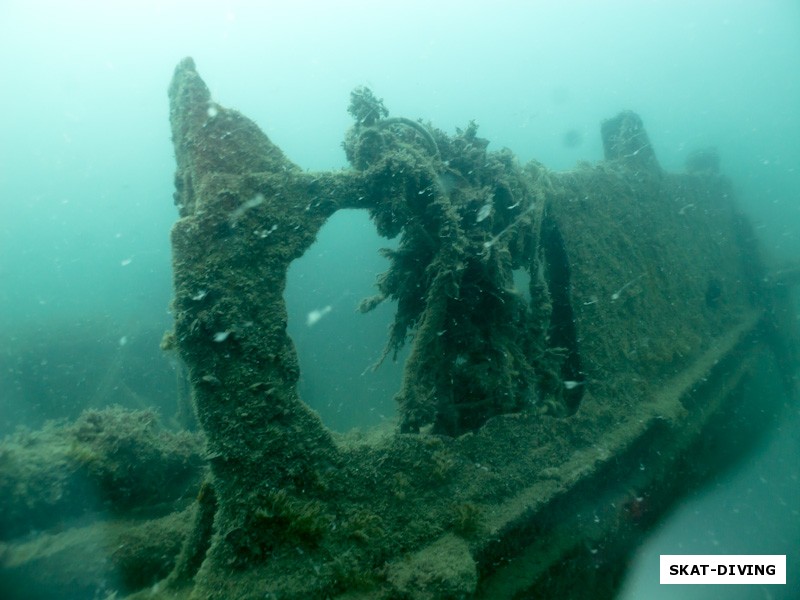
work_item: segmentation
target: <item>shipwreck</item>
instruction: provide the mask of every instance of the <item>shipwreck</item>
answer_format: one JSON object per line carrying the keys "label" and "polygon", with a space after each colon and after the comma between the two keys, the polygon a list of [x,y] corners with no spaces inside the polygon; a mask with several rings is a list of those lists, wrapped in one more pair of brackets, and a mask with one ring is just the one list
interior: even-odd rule
{"label": "shipwreck", "polygon": [[[472,123],[451,135],[421,121],[391,116],[382,101],[364,87],[352,92],[349,110],[355,122],[343,141],[350,169],[308,173],[291,162],[250,119],[213,101],[191,58],[178,64],[168,93],[177,167],[174,200],[180,215],[172,230],[175,325],[163,341],[186,365],[201,436],[181,444],[184,491],[138,496],[114,514],[131,541],[123,556],[104,564],[121,590],[135,598],[251,599],[260,598],[435,599],[439,598],[614,597],[633,549],[680,496],[746,453],[746,446],[725,441],[753,437],[779,413],[783,400],[765,399],[757,406],[739,390],[750,372],[768,365],[794,394],[798,353],[788,298],[798,272],[768,273],[755,238],[712,151],[692,155],[683,174],[663,171],[639,116],[625,111],[601,124],[605,160],[556,173],[535,162],[521,165],[509,150],[490,151]],[[364,312],[387,300],[397,304],[385,354],[408,346],[395,430],[357,439],[330,431],[298,395],[299,365],[288,327],[283,292],[289,265],[309,248],[326,220],[342,208],[368,211],[380,236],[399,239],[374,295],[360,304]],[[33,567],[5,561],[6,572]],[[135,531],[170,533],[135,537]]]}

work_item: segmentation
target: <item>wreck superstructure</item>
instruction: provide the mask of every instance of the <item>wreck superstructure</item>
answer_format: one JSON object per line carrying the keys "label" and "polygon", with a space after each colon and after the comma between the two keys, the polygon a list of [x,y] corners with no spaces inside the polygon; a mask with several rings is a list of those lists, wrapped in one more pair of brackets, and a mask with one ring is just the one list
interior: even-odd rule
{"label": "wreck superstructure", "polygon": [[[421,122],[393,116],[367,88],[352,92],[350,110],[355,122],[343,144],[351,169],[310,174],[291,162],[250,119],[215,103],[190,58],[178,64],[170,89],[170,113],[177,164],[175,200],[180,217],[172,230],[175,328],[164,340],[188,366],[193,404],[206,443],[207,468],[195,502],[186,510],[187,530],[170,574],[141,598],[511,598],[529,593],[593,598],[614,596],[631,549],[669,505],[730,457],[706,450],[749,414],[774,414],[778,406],[750,407],[736,391],[765,348],[771,348],[774,364],[791,388],[796,354],[791,330],[784,328],[785,302],[765,273],[749,223],[737,210],[729,182],[717,172],[713,156],[697,157],[686,174],[667,173],[660,167],[639,116],[627,111],[602,123],[605,160],[558,174],[535,162],[520,166],[510,151],[490,152],[472,123],[452,136]],[[398,303],[386,354],[410,343],[398,405],[397,431],[361,439],[332,433],[297,394],[299,366],[288,326],[283,294],[288,266],[308,249],[328,217],[347,208],[368,211],[380,236],[400,239],[374,296],[361,302],[364,312],[391,298]]]}
{"label": "wreck superstructure", "polygon": [[[640,119],[630,111],[602,124],[606,161],[565,173],[553,173],[536,163],[520,166],[509,151],[490,152],[472,124],[452,137],[413,120],[389,117],[383,103],[364,88],[352,93],[350,111],[356,121],[344,144],[352,169],[335,173],[305,173],[287,159],[249,119],[213,103],[189,59],[178,67],[170,92],[180,218],[173,231],[176,300],[175,343],[191,371],[195,404],[208,444],[214,500],[207,509],[213,522],[197,572],[186,575],[205,591],[227,588],[232,567],[255,588],[282,596],[364,592],[365,597],[487,595],[508,586],[504,573],[526,563],[526,576],[512,578],[520,590],[536,585],[541,575],[610,535],[624,540],[626,497],[670,483],[668,473],[697,440],[696,435],[727,401],[748,364],[746,358],[765,323],[770,298],[749,224],[736,210],[728,182],[711,168],[676,176],[661,170]],[[400,431],[373,445],[338,442],[297,395],[298,364],[287,329],[282,294],[289,264],[307,249],[327,218],[344,207],[368,210],[381,236],[401,238],[375,296],[363,302],[365,311],[388,297],[398,302],[387,352],[412,339],[399,401]],[[529,300],[513,286],[516,270],[527,272]],[[601,524],[581,522],[590,502],[604,515]],[[553,557],[524,559],[544,543]]]}

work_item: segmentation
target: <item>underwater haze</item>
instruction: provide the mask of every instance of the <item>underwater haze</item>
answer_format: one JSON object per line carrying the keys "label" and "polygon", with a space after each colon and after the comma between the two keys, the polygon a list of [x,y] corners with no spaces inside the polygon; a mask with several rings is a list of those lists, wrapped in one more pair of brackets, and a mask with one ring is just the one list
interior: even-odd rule
{"label": "underwater haze", "polygon": [[[158,348],[164,332],[171,328],[172,271],[169,232],[178,215],[173,202],[175,166],[166,89],[178,61],[191,55],[217,103],[251,117],[292,162],[309,171],[347,168],[342,141],[353,120],[346,111],[351,90],[364,84],[382,98],[391,115],[424,120],[451,134],[474,120],[493,151],[507,146],[523,163],[534,159],[557,171],[603,159],[600,122],[628,108],[640,114],[662,168],[680,172],[692,150],[716,147],[722,173],[731,179],[739,207],[752,221],[771,269],[800,262],[800,4],[796,0],[436,1],[74,1],[1,0],[0,5],[0,431],[2,437],[20,426],[39,428],[47,419],[76,418],[84,409],[119,404],[133,409],[154,406],[175,426],[192,424],[176,407],[184,375],[174,356]],[[337,431],[392,422],[404,355],[380,362],[393,312],[389,304],[365,316],[356,312],[359,301],[375,293],[374,280],[389,264],[378,251],[394,242],[380,239],[363,211],[342,211],[323,228],[315,245],[290,268],[286,292],[290,333],[297,347],[301,369],[300,394]],[[623,590],[623,598],[721,598],[719,587],[658,586],[658,554],[788,554],[788,586],[727,586],[724,598],[800,598],[800,418],[795,404],[749,462],[688,499],[640,550]],[[752,398],[783,392],[766,374],[748,385]]]}

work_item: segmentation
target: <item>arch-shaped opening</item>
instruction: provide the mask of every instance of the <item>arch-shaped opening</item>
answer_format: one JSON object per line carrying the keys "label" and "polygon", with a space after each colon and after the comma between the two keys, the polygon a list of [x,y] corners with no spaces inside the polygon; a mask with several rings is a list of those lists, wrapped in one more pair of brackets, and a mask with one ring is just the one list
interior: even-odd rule
{"label": "arch-shaped opening", "polygon": [[288,333],[296,347],[300,369],[298,391],[301,399],[318,413],[326,427],[339,432],[378,425],[395,417],[397,411],[394,396],[400,387],[405,351],[394,362],[389,356],[377,369],[372,369],[381,358],[396,307],[395,303],[388,300],[366,315],[356,311],[361,299],[374,295],[376,277],[388,268],[388,260],[378,252],[380,248],[395,245],[378,235],[366,212],[361,210],[339,210],[320,229],[313,245],[289,267],[284,295],[288,316]]}

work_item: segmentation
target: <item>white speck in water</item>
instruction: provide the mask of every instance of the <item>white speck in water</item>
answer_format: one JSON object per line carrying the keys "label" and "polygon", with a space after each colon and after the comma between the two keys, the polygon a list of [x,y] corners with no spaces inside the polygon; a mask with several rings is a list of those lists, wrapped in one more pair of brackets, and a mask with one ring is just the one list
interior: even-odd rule
{"label": "white speck in water", "polygon": [[581,385],[585,382],[579,381],[568,380],[563,382],[564,386],[567,390],[571,390],[576,388]]}
{"label": "white speck in water", "polygon": [[122,336],[119,340],[119,344],[120,346],[124,346],[127,344],[128,340],[127,336]]}
{"label": "white speck in water", "polygon": [[242,204],[231,212],[230,215],[229,222],[231,227],[235,227],[238,221],[247,211],[260,205],[266,200],[262,193],[257,193],[256,195]]}
{"label": "white speck in water", "polygon": [[310,327],[314,326],[317,322],[332,311],[332,306],[328,305],[320,309],[316,309],[311,311],[307,314],[306,325]]}
{"label": "white speck in water", "polygon": [[123,259],[120,263],[120,265],[124,267],[129,265],[132,263],[133,259],[134,258],[125,258],[127,259]]}
{"label": "white speck in water", "polygon": [[518,215],[515,220],[508,225],[490,240],[484,243],[484,249],[488,250],[507,232],[518,223],[520,222],[525,215],[531,212],[535,209],[535,203],[531,202],[529,206]]}
{"label": "white speck in water", "polygon": [[209,118],[213,118],[217,116],[219,111],[217,107],[213,104],[208,106],[207,114]]}
{"label": "white speck in water", "polygon": [[214,336],[214,341],[218,343],[224,342],[230,336],[231,332],[232,331],[226,330],[225,331],[217,332]]}
{"label": "white speck in water", "polygon": [[611,302],[618,300],[623,292],[634,283],[646,275],[642,274],[625,283],[625,284],[619,289],[611,295]]}
{"label": "white speck in water", "polygon": [[200,301],[204,299],[207,295],[209,293],[205,290],[200,290],[194,295],[190,298],[194,301]]}
{"label": "white speck in water", "polygon": [[489,199],[484,205],[482,205],[477,214],[476,222],[481,222],[490,216],[492,209],[492,203]]}
{"label": "white speck in water", "polygon": [[272,233],[278,228],[277,224],[273,224],[269,229],[261,229],[254,232],[262,239],[267,237]]}

